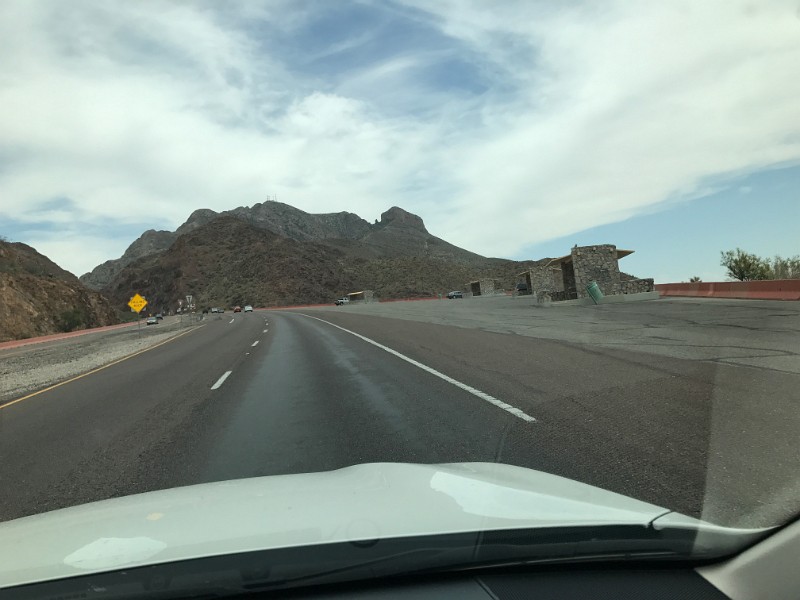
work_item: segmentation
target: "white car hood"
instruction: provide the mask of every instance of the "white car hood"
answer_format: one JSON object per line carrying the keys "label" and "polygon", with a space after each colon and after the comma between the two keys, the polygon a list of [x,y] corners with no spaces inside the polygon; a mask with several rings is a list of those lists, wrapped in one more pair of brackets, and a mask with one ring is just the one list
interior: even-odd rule
{"label": "white car hood", "polygon": [[553,526],[622,524],[646,526],[668,510],[589,485],[537,471],[494,463],[468,463],[445,465],[384,463],[359,465],[329,472],[254,478],[190,486],[102,501],[0,523],[0,588],[58,578],[157,563],[247,551],[395,537]]}

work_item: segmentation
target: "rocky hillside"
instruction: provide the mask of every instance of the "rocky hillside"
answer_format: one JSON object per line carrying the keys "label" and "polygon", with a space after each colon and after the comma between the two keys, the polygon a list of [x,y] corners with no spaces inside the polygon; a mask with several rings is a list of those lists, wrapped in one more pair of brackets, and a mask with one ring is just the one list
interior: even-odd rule
{"label": "rocky hillside", "polygon": [[395,206],[382,214],[380,221],[372,224],[352,213],[311,214],[280,202],[265,202],[251,207],[240,207],[220,214],[208,209],[198,209],[174,232],[149,230],[134,242],[120,258],[107,261],[81,277],[81,281],[91,289],[101,290],[113,285],[115,279],[122,269],[140,258],[162,254],[183,235],[195,231],[220,216],[232,217],[253,227],[297,241],[323,243],[354,257],[367,259],[413,257],[439,258],[453,262],[476,265],[484,264],[485,258],[448,243],[428,233],[421,218]]}
{"label": "rocky hillside", "polygon": [[147,230],[138,239],[133,242],[119,259],[108,260],[94,268],[91,273],[81,276],[80,281],[89,288],[99,290],[109,285],[125,266],[140,258],[160,253],[169,248],[177,237],[177,233],[166,231]]}
{"label": "rocky hillside", "polygon": [[[371,289],[382,298],[424,297],[462,288],[465,282],[478,277],[499,277],[509,290],[526,263],[480,257],[454,247],[428,234],[419,218],[393,208],[383,215],[380,228],[370,228],[370,244],[350,239],[331,238],[320,241],[301,241],[278,234],[230,215],[219,216],[180,235],[166,251],[140,258],[127,265],[103,292],[121,306],[136,291],[147,298],[153,311],[173,310],[186,294],[192,294],[199,307],[246,305],[269,306],[327,302],[350,291]],[[404,255],[396,251],[398,247],[404,248]]]}
{"label": "rocky hillside", "polygon": [[334,289],[345,289],[348,284],[342,271],[343,255],[325,246],[311,242],[300,242],[256,227],[230,216],[221,216],[181,236],[165,252],[139,259],[122,269],[112,285],[105,287],[104,292],[118,303],[123,303],[135,291],[146,297],[151,311],[170,311],[187,294],[192,294],[198,306],[267,305],[290,302],[297,303],[327,299]]}
{"label": "rocky hillside", "polygon": [[106,298],[82,285],[74,275],[64,270],[31,247],[24,244],[0,241],[0,341],[5,341],[117,323],[118,319],[117,312]]}

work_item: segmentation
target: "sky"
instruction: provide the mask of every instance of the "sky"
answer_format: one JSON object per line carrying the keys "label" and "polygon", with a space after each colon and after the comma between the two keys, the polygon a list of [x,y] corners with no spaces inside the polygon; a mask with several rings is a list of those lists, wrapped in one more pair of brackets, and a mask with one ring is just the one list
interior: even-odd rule
{"label": "sky", "polygon": [[77,275],[121,254],[145,229],[175,229],[197,208],[224,210],[263,202],[269,195],[308,212],[353,212],[371,222],[393,205],[422,216],[430,233],[480,254],[523,260],[567,254],[572,246],[610,243],[636,251],[620,265],[627,272],[661,281],[724,280],[719,251],[739,247],[767,256],[800,254],[797,231],[800,202],[800,6],[799,0],[627,2],[448,0],[206,2],[3,0],[0,9],[0,236],[29,244]]}

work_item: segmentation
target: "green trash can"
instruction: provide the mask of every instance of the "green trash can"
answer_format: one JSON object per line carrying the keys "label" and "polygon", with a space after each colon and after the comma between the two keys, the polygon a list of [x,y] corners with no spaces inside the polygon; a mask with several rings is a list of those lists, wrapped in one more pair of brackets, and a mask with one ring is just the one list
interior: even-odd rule
{"label": "green trash can", "polygon": [[592,281],[591,283],[587,285],[587,292],[596,305],[603,298],[603,294],[598,285],[596,281]]}

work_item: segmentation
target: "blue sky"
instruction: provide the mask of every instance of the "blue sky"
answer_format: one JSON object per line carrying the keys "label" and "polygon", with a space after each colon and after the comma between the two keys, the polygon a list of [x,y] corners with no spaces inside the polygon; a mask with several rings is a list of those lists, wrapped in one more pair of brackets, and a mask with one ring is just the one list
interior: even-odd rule
{"label": "blue sky", "polygon": [[592,228],[561,238],[527,247],[520,256],[554,256],[566,254],[573,245],[614,243],[620,248],[631,249],[635,252],[619,264],[623,271],[643,277],[657,277],[660,282],[688,281],[691,276],[699,276],[704,281],[725,281],[725,269],[720,266],[720,252],[738,247],[765,257],[799,255],[798,219],[800,215],[800,167],[784,167],[759,172],[726,182],[719,190],[697,199],[678,201],[657,206],[650,212],[619,222]]}
{"label": "blue sky", "polygon": [[447,0],[207,2],[9,0],[0,4],[0,51],[5,58],[0,91],[0,235],[32,245],[78,275],[119,254],[146,229],[174,229],[199,207],[222,210],[259,203],[269,194],[309,212],[351,211],[371,221],[394,204],[420,215],[434,235],[484,255],[524,259],[565,254],[573,244],[614,243],[637,251],[622,264],[626,271],[664,281],[723,279],[719,251],[738,246],[764,255],[800,253],[793,230],[799,214],[796,191],[800,180],[800,24],[796,3],[780,0],[641,3]]}

